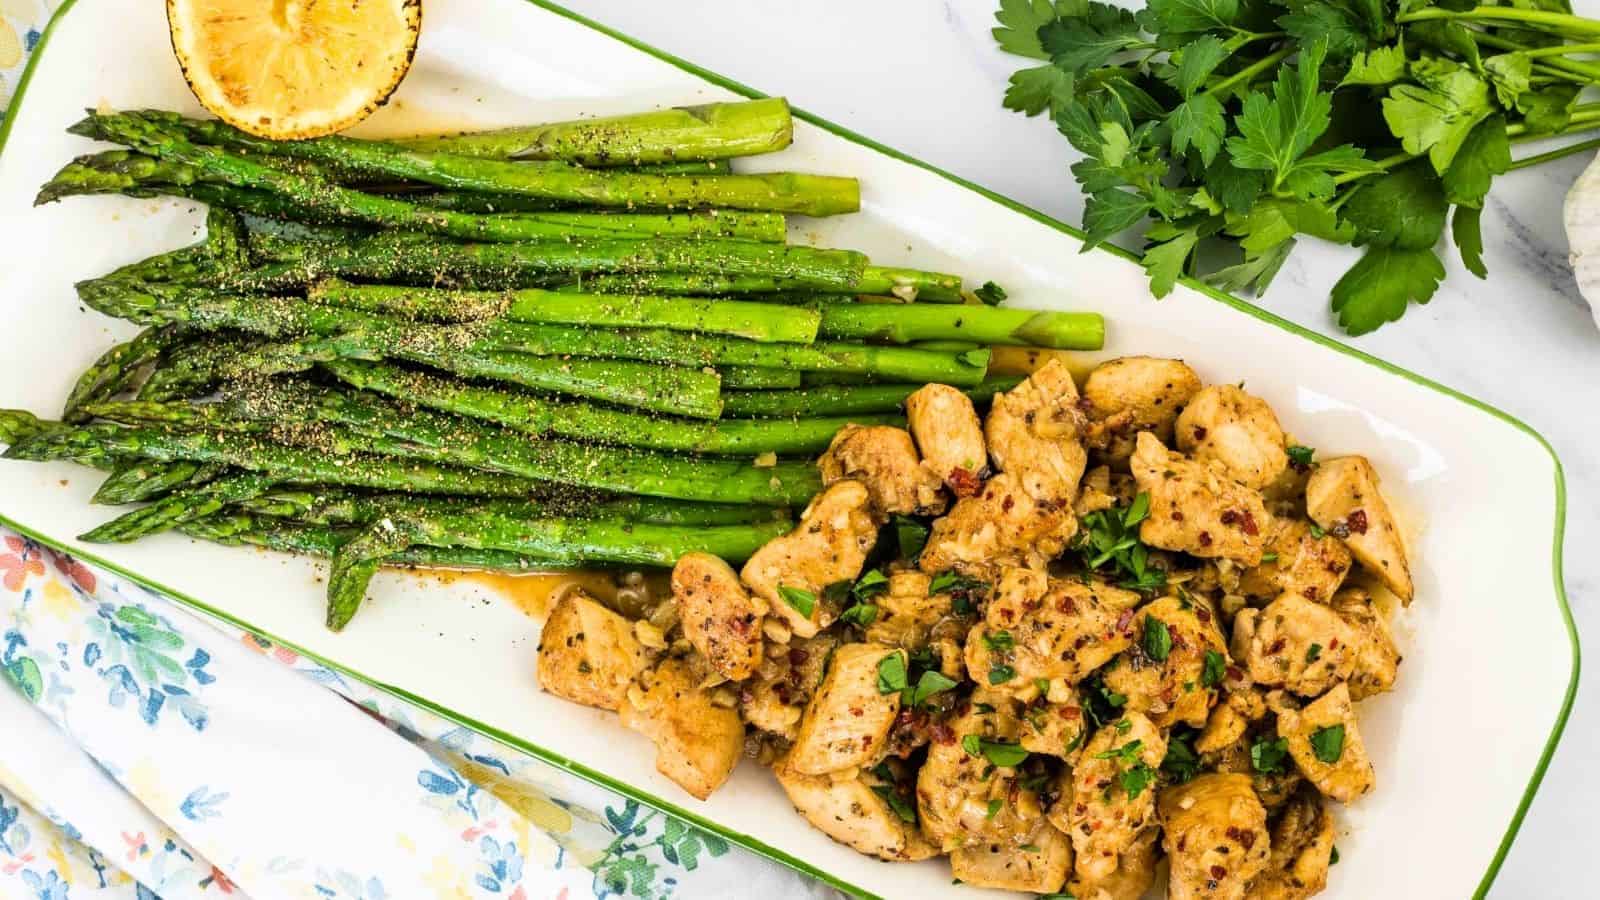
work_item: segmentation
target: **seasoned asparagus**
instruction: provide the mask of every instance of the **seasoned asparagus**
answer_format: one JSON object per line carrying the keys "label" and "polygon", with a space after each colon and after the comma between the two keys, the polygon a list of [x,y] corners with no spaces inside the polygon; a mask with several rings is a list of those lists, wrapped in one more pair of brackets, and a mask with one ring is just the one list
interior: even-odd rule
{"label": "seasoned asparagus", "polygon": [[[829,386],[790,391],[753,391],[729,392],[724,395],[724,414],[731,417],[788,417],[826,415],[851,416],[874,413],[885,413],[903,409],[904,400],[923,385],[919,384],[874,384]],[[987,402],[996,394],[1011,389],[1024,379],[1020,376],[991,376],[966,391],[975,402]]]}

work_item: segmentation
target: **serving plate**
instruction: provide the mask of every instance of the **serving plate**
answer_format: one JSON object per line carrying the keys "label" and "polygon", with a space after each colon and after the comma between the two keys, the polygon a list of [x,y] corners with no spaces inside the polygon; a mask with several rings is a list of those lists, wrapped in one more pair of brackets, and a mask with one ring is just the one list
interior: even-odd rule
{"label": "serving plate", "polygon": [[[1397,691],[1362,704],[1361,727],[1378,771],[1378,790],[1339,813],[1341,865],[1332,869],[1328,898],[1454,898],[1485,893],[1519,825],[1564,726],[1576,686],[1579,647],[1560,579],[1565,492],[1559,461],[1541,436],[1507,414],[1199,285],[1187,282],[1157,304],[1137,263],[1112,250],[1080,254],[1078,231],[803,112],[792,149],[744,165],[858,175],[864,183],[861,215],[796,224],[794,239],[864,249],[878,262],[944,269],[1003,284],[1017,306],[1100,310],[1110,322],[1106,349],[1083,360],[1137,353],[1183,357],[1208,380],[1242,382],[1273,405],[1297,439],[1326,455],[1361,451],[1373,459],[1412,537],[1418,600],[1397,622],[1406,662]],[[767,772],[747,763],[710,801],[698,804],[654,771],[650,744],[603,713],[542,695],[532,676],[538,624],[468,584],[397,574],[379,576],[370,604],[342,636],[324,630],[322,566],[280,555],[221,548],[169,534],[128,545],[83,545],[72,538],[111,514],[87,502],[99,478],[68,464],[0,463],[0,522],[158,588],[199,610],[270,636],[406,699],[859,895],[932,898],[985,896],[952,883],[945,864],[887,865],[858,856],[803,824]],[[161,4],[140,0],[67,1],[49,27],[0,132],[0,311],[8,341],[0,365],[0,404],[54,416],[78,371],[133,329],[80,307],[71,283],[196,238],[202,212],[191,203],[84,197],[35,210],[32,194],[64,161],[92,145],[63,131],[87,107],[163,107],[198,112],[170,51]],[[429,0],[415,66],[392,102],[357,133],[382,134],[531,122],[756,95],[753,91],[537,0]]]}

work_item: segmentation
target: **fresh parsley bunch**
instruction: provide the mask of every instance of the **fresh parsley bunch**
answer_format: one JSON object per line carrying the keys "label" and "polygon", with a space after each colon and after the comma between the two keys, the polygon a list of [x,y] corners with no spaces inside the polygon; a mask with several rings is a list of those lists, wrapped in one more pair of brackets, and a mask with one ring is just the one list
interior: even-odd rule
{"label": "fresh parsley bunch", "polygon": [[1301,234],[1362,247],[1364,255],[1331,289],[1332,307],[1346,332],[1362,335],[1402,316],[1411,302],[1427,303],[1446,273],[1438,251],[1447,225],[1466,269],[1485,278],[1479,218],[1493,176],[1596,146],[1590,141],[1514,161],[1512,144],[1600,127],[1600,103],[1578,103],[1581,89],[1600,82],[1600,64],[1583,56],[1600,51],[1600,22],[1573,16],[1565,0],[1512,0],[1502,7],[1447,0],[1153,0],[1137,13],[1091,0],[1001,0],[993,35],[1005,51],[1044,62],[1013,74],[1004,104],[1032,116],[1046,111],[1083,158],[1071,168],[1086,195],[1086,250],[1146,220],[1142,261],[1157,297],[1167,294],[1181,275],[1196,276],[1224,290],[1265,292]]}

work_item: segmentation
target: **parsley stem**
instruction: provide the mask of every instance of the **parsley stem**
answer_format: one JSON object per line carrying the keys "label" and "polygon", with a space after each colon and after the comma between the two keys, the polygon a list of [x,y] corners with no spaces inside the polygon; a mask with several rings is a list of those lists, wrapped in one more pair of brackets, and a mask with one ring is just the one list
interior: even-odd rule
{"label": "parsley stem", "polygon": [[1572,144],[1544,153],[1512,161],[1509,170],[1515,170],[1551,161],[1600,147],[1600,138],[1593,139]]}
{"label": "parsley stem", "polygon": [[1600,52],[1600,41],[1590,43],[1562,44],[1543,47],[1536,47],[1518,52],[1529,58],[1536,58],[1581,53],[1591,53]]}
{"label": "parsley stem", "polygon": [[1396,16],[1396,24],[1405,24],[1422,21],[1441,20],[1520,24],[1559,34],[1600,34],[1600,21],[1563,13],[1508,7],[1480,6],[1469,10],[1455,11],[1438,8],[1427,8]]}
{"label": "parsley stem", "polygon": [[[1506,130],[1508,138],[1517,143],[1541,140],[1572,133],[1600,129],[1600,102],[1576,106],[1569,122],[1559,128],[1546,131],[1530,131],[1525,122],[1510,123]],[[1420,157],[1425,154],[1411,154],[1402,152],[1375,161],[1376,171],[1353,172],[1334,177],[1335,185],[1343,185],[1393,168]],[[1577,150],[1551,151],[1556,155],[1542,154],[1524,161],[1514,162],[1512,167],[1517,168],[1566,155]]]}
{"label": "parsley stem", "polygon": [[[1600,48],[1600,44],[1585,44],[1561,45],[1545,48],[1534,47],[1487,32],[1475,31],[1472,37],[1480,44],[1497,49],[1523,53],[1529,56],[1558,57],[1562,53],[1591,52],[1577,48]],[[1600,81],[1600,67],[1576,61],[1558,58],[1545,58],[1535,67],[1548,73],[1551,69],[1582,76],[1591,81]]]}
{"label": "parsley stem", "polygon": [[1258,74],[1274,66],[1293,53],[1294,47],[1286,47],[1276,51],[1231,75],[1216,84],[1198,91],[1197,94],[1214,94],[1219,93],[1241,82],[1247,83]]}

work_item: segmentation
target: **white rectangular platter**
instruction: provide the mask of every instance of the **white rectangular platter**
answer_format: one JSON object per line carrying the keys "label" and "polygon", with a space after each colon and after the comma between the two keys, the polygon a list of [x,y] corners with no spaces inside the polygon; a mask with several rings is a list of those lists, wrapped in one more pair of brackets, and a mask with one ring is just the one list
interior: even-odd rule
{"label": "white rectangular platter", "polygon": [[[1207,380],[1242,382],[1277,408],[1290,432],[1325,455],[1365,452],[1383,475],[1413,533],[1418,600],[1399,625],[1406,660],[1398,691],[1363,704],[1362,727],[1380,777],[1377,791],[1339,814],[1341,864],[1332,870],[1329,898],[1458,898],[1486,891],[1559,736],[1576,685],[1577,645],[1559,579],[1564,497],[1559,463],[1540,436],[1502,413],[1192,284],[1155,303],[1137,264],[1112,252],[1081,253],[1073,230],[809,117],[791,149],[750,166],[856,175],[864,181],[862,214],[796,225],[794,239],[865,250],[878,262],[948,270],[1003,284],[1017,306],[1099,310],[1109,319],[1109,341],[1102,355],[1149,354],[1186,358]],[[952,882],[943,862],[892,866],[857,856],[802,823],[766,771],[748,763],[707,803],[694,802],[653,770],[653,748],[605,714],[541,694],[532,674],[538,626],[508,603],[487,603],[469,588],[399,575],[380,576],[372,602],[342,636],[324,630],[322,567],[306,560],[203,544],[170,534],[128,545],[84,546],[72,538],[110,515],[87,502],[98,479],[71,465],[0,462],[0,518],[16,528],[167,590],[191,605],[259,631],[462,722],[862,895],[931,898],[984,896]],[[63,131],[90,106],[198,109],[173,61],[161,4],[147,0],[69,1],[58,16],[0,135],[0,308],[7,342],[0,360],[0,405],[55,416],[77,372],[132,329],[79,306],[72,282],[195,239],[202,215],[194,203],[91,197],[33,209],[33,192],[64,162],[92,145]],[[519,0],[428,0],[416,64],[391,104],[360,129],[368,135],[533,122],[730,98],[745,90],[548,6]]]}

